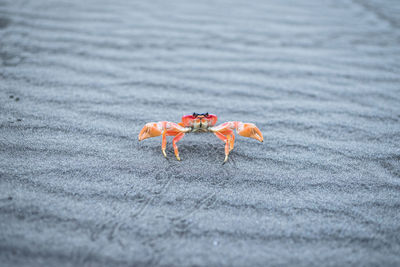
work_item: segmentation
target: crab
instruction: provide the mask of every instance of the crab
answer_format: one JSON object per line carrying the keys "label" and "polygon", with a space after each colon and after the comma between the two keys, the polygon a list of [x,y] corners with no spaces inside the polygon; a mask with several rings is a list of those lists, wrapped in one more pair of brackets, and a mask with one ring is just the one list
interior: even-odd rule
{"label": "crab", "polygon": [[178,161],[182,160],[180,159],[177,143],[188,133],[199,132],[209,132],[213,133],[221,140],[225,143],[225,158],[223,164],[228,160],[229,153],[234,147],[235,138],[234,129],[241,136],[252,138],[257,140],[263,143],[263,136],[260,130],[252,123],[245,123],[238,121],[231,121],[215,126],[217,122],[217,116],[213,114],[205,113],[202,114],[195,113],[183,116],[180,123],[176,123],[167,121],[154,122],[150,122],[145,125],[140,132],[138,138],[140,142],[145,139],[162,135],[162,143],[161,147],[163,155],[167,158],[166,151],[165,153],[167,141],[166,136],[174,136],[173,141],[172,140],[175,155]]}

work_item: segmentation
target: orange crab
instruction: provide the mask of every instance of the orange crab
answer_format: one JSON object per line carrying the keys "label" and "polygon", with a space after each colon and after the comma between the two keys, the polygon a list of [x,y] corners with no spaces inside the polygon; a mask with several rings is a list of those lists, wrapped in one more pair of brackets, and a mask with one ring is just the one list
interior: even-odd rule
{"label": "orange crab", "polygon": [[217,116],[212,114],[207,113],[201,114],[194,113],[191,115],[186,115],[182,117],[182,122],[177,123],[166,121],[154,122],[150,122],[145,125],[140,132],[138,138],[141,141],[148,138],[162,135],[162,152],[165,157],[167,157],[165,150],[167,141],[165,136],[175,136],[173,139],[173,146],[175,155],[177,160],[181,160],[177,146],[177,142],[181,140],[186,133],[195,132],[212,132],[220,139],[225,142],[225,155],[224,164],[228,159],[229,152],[234,148],[235,135],[234,135],[233,129],[241,136],[253,138],[263,143],[263,137],[261,131],[254,124],[235,121],[226,122],[218,126],[214,126],[217,121]]}

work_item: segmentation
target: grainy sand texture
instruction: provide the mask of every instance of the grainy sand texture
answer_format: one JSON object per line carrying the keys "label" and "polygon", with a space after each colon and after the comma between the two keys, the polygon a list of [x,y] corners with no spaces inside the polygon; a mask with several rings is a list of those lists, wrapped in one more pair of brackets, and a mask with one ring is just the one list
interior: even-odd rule
{"label": "grainy sand texture", "polygon": [[[67,0],[0,0],[0,266],[400,266],[400,0],[292,0],[143,1]],[[228,162],[224,165],[224,143],[211,134],[188,134],[179,143],[181,162],[175,160],[170,136],[167,148],[168,160],[161,154],[161,137],[138,141],[138,134],[145,123],[153,121],[180,121],[181,116],[192,112],[217,114],[220,122],[239,121],[255,123],[264,134],[264,143],[238,136]]]}

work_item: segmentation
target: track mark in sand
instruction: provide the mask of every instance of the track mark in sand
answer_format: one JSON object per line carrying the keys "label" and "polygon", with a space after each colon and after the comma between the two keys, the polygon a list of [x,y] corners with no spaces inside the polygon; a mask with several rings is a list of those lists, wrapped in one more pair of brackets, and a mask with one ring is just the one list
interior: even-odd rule
{"label": "track mark in sand", "polygon": [[[128,218],[133,219],[137,218],[144,214],[144,213],[149,206],[156,198],[157,197],[159,197],[166,192],[168,187],[172,181],[173,175],[170,175],[168,179],[164,182],[163,182],[159,188],[153,191],[151,197],[148,198],[142,205],[137,208],[135,212],[131,215],[126,216],[126,220],[113,222],[114,221],[110,221],[109,224],[112,224],[111,228],[106,238],[110,241],[116,239],[119,244],[122,248],[123,248],[127,247],[125,245],[119,237],[118,239],[118,234],[121,227],[128,219]],[[170,168],[172,167],[168,167],[168,168],[159,172],[155,175],[156,180],[158,178],[156,177],[161,177],[162,173],[167,172],[167,174]],[[120,215],[121,211],[121,210],[118,212]],[[117,217],[121,218],[121,214],[119,217],[118,215]]]}
{"label": "track mark in sand", "polygon": [[90,240],[94,242],[99,238],[101,233],[106,229],[106,224],[101,224],[100,226],[98,225],[94,225],[93,229],[90,229]]}
{"label": "track mark in sand", "polygon": [[[226,185],[230,178],[234,176],[230,170],[231,169],[227,166],[223,166],[222,171],[223,175],[222,175],[216,179],[217,183],[212,183],[212,186],[216,188],[217,189],[213,192],[207,194],[195,204],[195,206],[190,211],[183,215],[170,218],[170,220],[174,223],[175,227],[176,225],[179,229],[179,225],[176,224],[176,222],[184,220],[199,211],[201,208],[206,207],[210,207],[216,201],[216,197],[218,192],[218,188],[220,188]],[[234,169],[236,170],[238,169],[235,161],[233,160],[232,159],[232,164]]]}
{"label": "track mark in sand", "polygon": [[214,192],[210,194],[208,194],[195,204],[194,208],[192,210],[185,214],[184,215],[171,218],[171,219],[173,222],[184,219],[190,216],[198,211],[204,206],[210,206],[215,202],[216,198],[216,193]]}
{"label": "track mark in sand", "polygon": [[[222,171],[223,175],[219,177],[218,178],[216,183],[212,183],[213,187],[216,187],[216,191],[207,194],[197,202],[194,206],[192,210],[183,215],[170,218],[171,221],[174,222],[182,220],[187,218],[199,211],[202,207],[208,207],[212,205],[216,200],[216,196],[218,192],[218,188],[220,188],[224,186],[228,182],[230,177],[233,177],[233,175],[229,170],[227,167],[222,167]],[[233,165],[236,170],[237,168],[236,163],[233,161]]]}
{"label": "track mark in sand", "polygon": [[122,248],[126,248],[126,246],[118,236],[119,231],[120,227],[125,223],[121,222],[116,222],[112,225],[111,229],[108,234],[107,237],[108,240],[111,241],[115,239]]}
{"label": "track mark in sand", "polygon": [[364,10],[373,14],[379,19],[388,23],[389,23],[390,26],[396,29],[399,25],[399,23],[394,19],[392,19],[392,17],[387,15],[371,3],[367,3],[364,1],[357,0],[353,0],[352,2],[366,9]]}
{"label": "track mark in sand", "polygon": [[95,258],[95,254],[92,248],[87,251],[77,248],[72,251],[70,255],[72,262],[73,262],[78,266],[86,266],[89,264],[91,259]]}
{"label": "track mark in sand", "polygon": [[[216,200],[216,196],[217,192],[212,192],[207,194],[198,201],[191,210],[184,214],[183,215],[170,218],[169,219],[171,223],[165,227],[166,231],[164,235],[176,234],[180,236],[186,235],[189,231],[190,226],[191,222],[187,218],[191,216],[203,208],[206,208],[212,205]],[[158,265],[162,257],[163,252],[166,250],[166,247],[160,246],[159,239],[163,237],[163,235],[158,235],[154,237],[151,237],[143,241],[142,244],[151,248],[153,256],[148,265]],[[169,179],[165,182],[161,188],[154,193],[153,197],[147,200],[138,210],[133,216],[137,217],[143,214],[145,210],[154,199],[157,196],[165,192],[169,185],[174,175],[171,175]],[[221,185],[225,183],[227,179],[223,179],[217,184]],[[227,175],[228,171],[223,171],[225,176]],[[182,238],[181,243],[184,242]]]}
{"label": "track mark in sand", "polygon": [[[199,201],[195,204],[194,208],[182,216],[178,216],[170,218],[169,219],[171,223],[167,225],[165,235],[178,235],[180,238],[188,234],[190,230],[191,221],[186,219],[204,207],[209,207],[215,202],[216,198],[216,193],[214,192],[210,194],[207,194]],[[153,257],[149,265],[158,265],[162,257],[162,255],[167,248],[159,246],[159,240],[163,236],[156,236],[145,241],[143,244],[148,245],[152,249],[153,253]],[[184,238],[180,239],[180,246],[183,246]]]}
{"label": "track mark in sand", "polygon": [[[154,191],[151,197],[147,199],[141,207],[132,215],[131,214],[131,218],[135,218],[141,216],[145,211],[151,202],[153,202],[155,198],[165,193],[172,179],[172,174],[167,180],[159,189]],[[167,169],[166,172],[168,172]]]}
{"label": "track mark in sand", "polygon": [[[124,249],[126,248],[126,246],[119,237],[118,234],[120,228],[124,223],[124,222],[120,220],[116,221],[113,219],[111,219],[106,222],[101,224],[95,224],[90,230],[90,239],[92,242],[96,242],[100,237],[104,233],[108,241],[112,241],[115,239],[120,246],[120,247]],[[119,210],[114,216],[115,218],[119,218],[123,217],[122,210]]]}

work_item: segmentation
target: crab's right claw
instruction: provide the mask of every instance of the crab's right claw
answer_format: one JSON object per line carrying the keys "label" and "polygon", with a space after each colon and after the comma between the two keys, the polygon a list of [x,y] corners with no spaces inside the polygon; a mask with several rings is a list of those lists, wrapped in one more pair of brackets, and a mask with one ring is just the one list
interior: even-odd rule
{"label": "crab's right claw", "polygon": [[162,133],[162,129],[158,123],[150,122],[145,125],[140,132],[138,138],[139,141],[152,137],[160,136]]}
{"label": "crab's right claw", "polygon": [[261,132],[256,126],[255,124],[249,123],[240,123],[237,130],[238,134],[242,136],[252,138],[257,140],[261,142],[263,142],[263,136]]}

